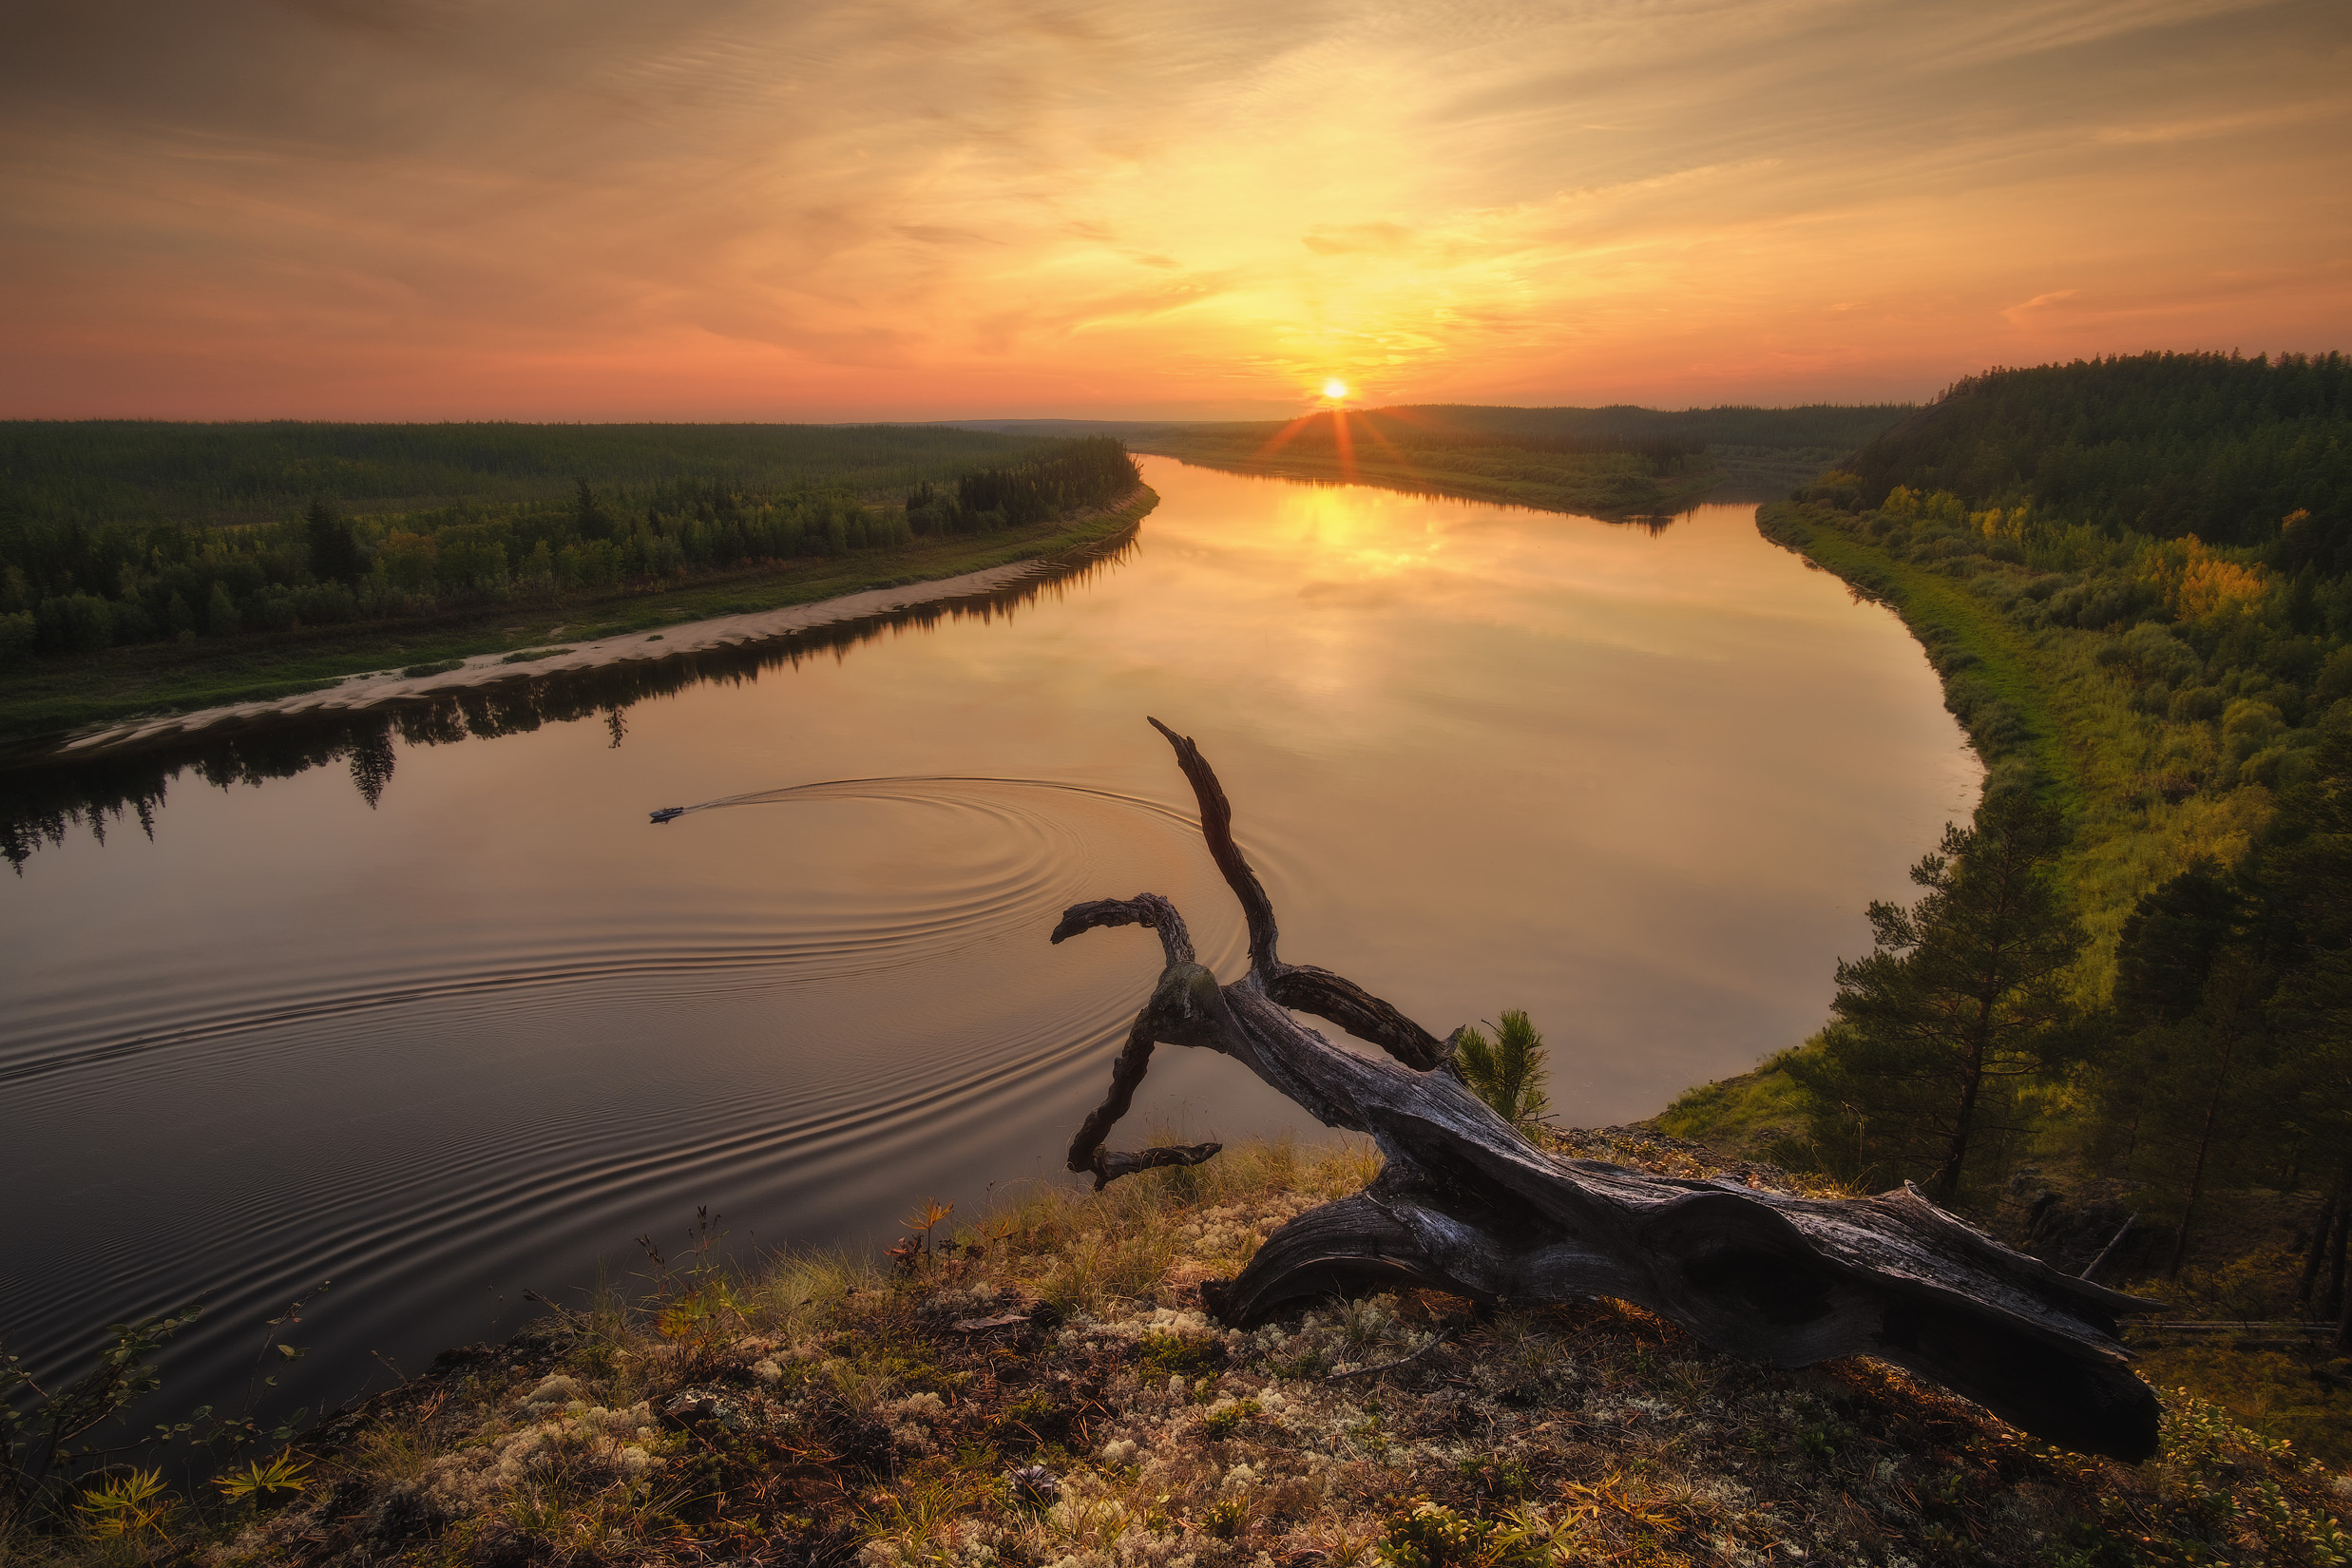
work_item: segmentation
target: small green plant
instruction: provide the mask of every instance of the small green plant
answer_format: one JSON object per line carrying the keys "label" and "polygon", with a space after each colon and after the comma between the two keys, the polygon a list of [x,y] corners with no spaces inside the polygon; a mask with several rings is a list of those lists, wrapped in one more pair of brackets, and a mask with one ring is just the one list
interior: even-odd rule
{"label": "small green plant", "polygon": [[1217,1502],[1200,1518],[1199,1527],[1203,1532],[1220,1540],[1230,1540],[1246,1532],[1252,1513],[1247,1503],[1237,1498]]}
{"label": "small green plant", "polygon": [[1176,1335],[1147,1331],[1139,1340],[1143,1373],[1156,1381],[1177,1374],[1191,1379],[1220,1370],[1226,1358],[1223,1347],[1215,1340],[1191,1339]]}
{"label": "small green plant", "polygon": [[1425,1500],[1392,1514],[1377,1557],[1390,1568],[1543,1568],[1550,1557],[1549,1543],[1537,1532],[1510,1521],[1469,1519],[1452,1509]]}
{"label": "small green plant", "polygon": [[910,1273],[934,1257],[933,1232],[953,1214],[953,1202],[944,1205],[931,1198],[908,1214],[903,1223],[908,1227],[908,1233],[896,1245],[885,1250],[900,1272]]}
{"label": "small green plant", "polygon": [[1543,1040],[1523,1009],[1503,1010],[1493,1042],[1474,1026],[1462,1030],[1454,1057],[1465,1083],[1477,1096],[1523,1134],[1531,1136],[1548,1109],[1548,1097],[1542,1086],[1546,1072]]}
{"label": "small green plant", "polygon": [[1203,1418],[1199,1428],[1206,1437],[1221,1440],[1232,1437],[1261,1413],[1259,1403],[1252,1399],[1245,1399],[1214,1410]]}
{"label": "small green plant", "polygon": [[91,1536],[101,1539],[114,1539],[152,1533],[161,1536],[177,1501],[165,1488],[159,1469],[136,1469],[110,1479],[105,1485],[86,1491],[77,1506]]}
{"label": "small green plant", "polygon": [[244,1469],[229,1471],[214,1478],[213,1483],[230,1502],[247,1504],[258,1508],[273,1501],[280,1501],[278,1494],[285,1494],[288,1501],[309,1487],[309,1461],[296,1460],[288,1448],[268,1461],[249,1461]]}
{"label": "small green plant", "polygon": [[50,1507],[60,1479],[77,1461],[94,1458],[105,1450],[75,1446],[75,1441],[161,1385],[161,1377],[150,1359],[170,1335],[195,1319],[201,1310],[191,1306],[177,1312],[107,1327],[112,1342],[100,1351],[95,1367],[81,1379],[52,1396],[44,1392],[24,1370],[16,1355],[0,1352],[0,1520]]}
{"label": "small green plant", "polygon": [[1525,1461],[1515,1456],[1483,1461],[1476,1458],[1464,1459],[1458,1463],[1458,1473],[1465,1484],[1475,1487],[1493,1497],[1516,1499],[1525,1497],[1534,1489],[1534,1478]]}

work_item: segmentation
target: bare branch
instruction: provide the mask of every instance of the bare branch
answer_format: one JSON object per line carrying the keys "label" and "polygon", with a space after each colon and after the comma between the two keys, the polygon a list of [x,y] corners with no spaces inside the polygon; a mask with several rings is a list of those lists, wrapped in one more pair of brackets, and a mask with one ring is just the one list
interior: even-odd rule
{"label": "bare branch", "polygon": [[1168,978],[1163,974],[1162,985],[1133,1023],[1128,1040],[1114,1065],[1112,1079],[1104,1101],[1087,1117],[1074,1138],[1067,1156],[1067,1168],[1073,1172],[1096,1171],[1108,1133],[1131,1109],[1134,1094],[1145,1077],[1158,1034]]}
{"label": "bare branch", "polygon": [[1202,1164],[1221,1151],[1222,1143],[1210,1142],[1187,1146],[1157,1146],[1137,1152],[1098,1151],[1092,1168],[1096,1177],[1095,1190],[1100,1191],[1111,1181],[1150,1169]]}
{"label": "bare branch", "polygon": [[[1069,1164],[1104,1183],[1136,1171],[1208,1158],[1215,1146],[1119,1153],[1103,1148],[1109,1131],[1129,1109],[1157,1042],[1224,1052],[1327,1126],[1368,1134],[1386,1163],[1367,1191],[1302,1214],[1269,1236],[1235,1280],[1203,1285],[1202,1301],[1220,1321],[1242,1327],[1304,1297],[1420,1286],[1484,1302],[1557,1302],[1601,1294],[1633,1302],[1673,1321],[1717,1350],[1788,1367],[1851,1354],[1871,1354],[1938,1382],[2050,1443],[2136,1462],[2155,1452],[2160,1407],[2117,1341],[2117,1318],[2159,1307],[2057,1272],[2004,1247],[1906,1189],[1864,1199],[1814,1199],[1551,1156],[1530,1144],[1447,1069],[1453,1048],[1352,982],[1321,969],[1280,963],[1272,904],[1233,840],[1231,806],[1196,745],[1157,722],[1200,798],[1204,837],[1250,921],[1252,970],[1228,986],[1196,963],[1175,909],[1156,895],[1077,906],[1064,916],[1054,940],[1100,925],[1147,924],[1160,931],[1169,959],[1114,1068],[1109,1095],[1072,1141]],[[1377,1058],[1341,1048],[1299,1022],[1291,1009],[1326,1018],[1390,1053]]]}
{"label": "bare branch", "polygon": [[1357,1037],[1379,1045],[1408,1065],[1423,1071],[1434,1069],[1452,1056],[1452,1042],[1443,1042],[1391,1005],[1350,981],[1314,966],[1286,966],[1265,982],[1268,994],[1281,1005],[1326,1019]]}
{"label": "bare branch", "polygon": [[1098,900],[1070,907],[1051,934],[1050,942],[1057,945],[1087,929],[1138,924],[1156,929],[1160,937],[1168,965],[1195,963],[1195,957],[1187,927],[1173,905],[1161,895],[1146,893],[1125,900]]}
{"label": "bare branch", "polygon": [[1277,953],[1278,929],[1269,897],[1233,837],[1231,807],[1217,779],[1191,738],[1182,736],[1156,718],[1148,720],[1174,747],[1179,766],[1194,788],[1200,810],[1203,834],[1212,856],[1243,908],[1248,927],[1252,968],[1263,977],[1271,977],[1282,968]]}

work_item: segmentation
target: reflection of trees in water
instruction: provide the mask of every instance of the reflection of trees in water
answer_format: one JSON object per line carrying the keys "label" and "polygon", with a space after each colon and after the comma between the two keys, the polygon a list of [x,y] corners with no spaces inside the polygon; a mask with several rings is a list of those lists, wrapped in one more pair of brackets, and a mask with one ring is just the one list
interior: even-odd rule
{"label": "reflection of trees in water", "polygon": [[283,778],[341,762],[372,809],[394,775],[397,746],[438,745],[533,731],[545,724],[602,717],[617,749],[625,738],[627,707],[704,682],[755,682],[763,672],[828,654],[836,658],[885,634],[927,629],[947,621],[1010,619],[1019,607],[1042,597],[1057,598],[1124,558],[1135,537],[1131,531],[1081,563],[1000,589],[785,634],[750,645],[699,650],[576,671],[519,675],[492,685],[416,695],[356,712],[317,712],[265,716],[245,730],[219,729],[70,760],[29,763],[0,774],[0,853],[19,871],[43,842],[59,846],[71,829],[85,826],[99,842],[128,818],[151,839],[169,785],[184,773],[221,790]]}
{"label": "reflection of trees in water", "polygon": [[[1333,476],[1304,468],[1285,468],[1278,461],[1233,460],[1196,453],[1163,453],[1191,466],[1254,478],[1271,478],[1313,488],[1345,489],[1375,488],[1475,507],[1498,507],[1576,518],[1618,526],[1637,527],[1654,538],[1717,498],[1713,489],[1677,503],[1674,509],[1582,512],[1494,495],[1483,495],[1464,486],[1386,472],[1359,474],[1352,478]],[[1786,496],[1786,486],[1760,499],[1776,500]]]}

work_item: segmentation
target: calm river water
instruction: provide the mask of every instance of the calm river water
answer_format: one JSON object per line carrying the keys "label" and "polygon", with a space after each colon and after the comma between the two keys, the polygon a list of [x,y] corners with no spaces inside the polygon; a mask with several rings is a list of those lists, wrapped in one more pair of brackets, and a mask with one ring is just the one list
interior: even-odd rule
{"label": "calm river water", "polygon": [[[1552,1042],[1555,1110],[1579,1125],[1632,1119],[1819,1026],[1837,958],[1865,948],[1864,901],[1905,893],[1904,868],[1973,803],[1979,775],[1922,655],[1893,617],[1756,535],[1750,506],[1709,506],[1661,530],[1372,489],[1247,478],[1145,459],[1162,502],[1124,554],[1046,589],[851,639],[408,717],[400,726],[260,737],[142,763],[102,841],[80,821],[0,878],[0,1337],[45,1373],[85,1353],[99,1324],[201,1296],[209,1312],[173,1353],[150,1420],[239,1398],[264,1320],[318,1279],[295,1394],[316,1406],[523,1321],[526,1288],[560,1298],[637,1266],[637,1233],[674,1245],[707,1203],[738,1247],[870,1243],[925,1196],[982,1207],[992,1186],[1050,1178],[1159,962],[1148,932],[1101,931],[1055,948],[1044,938],[1066,903],[1156,889],[1176,898],[1220,972],[1238,972],[1239,919],[1189,824],[1190,796],[1147,713],[1196,737],[1223,778],[1293,959],[1347,973],[1438,1031],[1524,1006]],[[1315,1129],[1222,1058],[1163,1051],[1123,1142],[1157,1128],[1198,1138]],[[657,828],[649,809],[699,808]]]}

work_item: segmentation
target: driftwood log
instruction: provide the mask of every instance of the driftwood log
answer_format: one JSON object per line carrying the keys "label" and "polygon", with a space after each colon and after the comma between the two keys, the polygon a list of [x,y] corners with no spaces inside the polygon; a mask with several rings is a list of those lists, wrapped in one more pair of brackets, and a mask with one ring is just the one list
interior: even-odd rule
{"label": "driftwood log", "polygon": [[[1243,1327],[1297,1299],[1421,1286],[1492,1305],[1617,1297],[1675,1322],[1719,1351],[1787,1368],[1850,1354],[1872,1355],[1945,1386],[2054,1445],[2136,1462],[2156,1451],[2160,1407],[2117,1341],[2117,1318],[2160,1305],[2099,1288],[2009,1249],[1929,1202],[1913,1187],[1849,1201],[1802,1198],[1721,1181],[1684,1180],[1540,1152],[1466,1088],[1450,1065],[1453,1039],[1443,1041],[1344,977],[1279,958],[1273,908],[1233,837],[1231,805],[1195,743],[1157,721],[1196,794],[1206,844],[1248,919],[1250,969],[1226,985],[1199,964],[1178,911],[1157,893],[1073,906],[1051,935],[1056,944],[1090,928],[1138,924],[1157,932],[1166,963],[1115,1064],[1109,1093],[1073,1139],[1068,1166],[1103,1183],[1142,1170],[1212,1158],[1216,1144],[1116,1153],[1104,1141],[1130,1106],[1157,1043],[1214,1049],[1236,1060],[1325,1125],[1369,1135],[1385,1157],[1385,1170],[1364,1192],[1302,1214],[1272,1234],[1238,1277],[1203,1286],[1204,1304],[1220,1322]],[[1292,1009],[1327,1020],[1387,1053],[1386,1060],[1337,1046],[1292,1017]]]}

